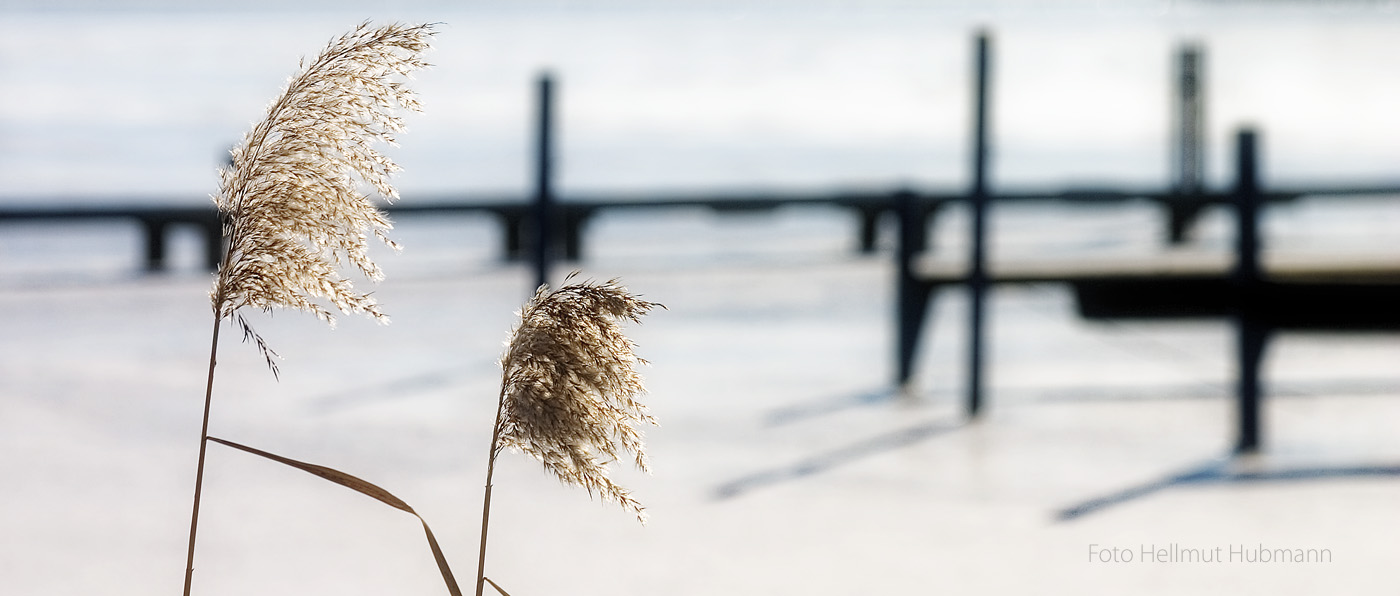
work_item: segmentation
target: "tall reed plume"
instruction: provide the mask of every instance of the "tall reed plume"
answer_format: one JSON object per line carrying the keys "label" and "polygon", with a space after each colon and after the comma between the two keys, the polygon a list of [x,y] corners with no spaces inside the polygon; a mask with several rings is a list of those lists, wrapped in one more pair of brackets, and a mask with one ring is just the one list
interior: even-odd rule
{"label": "tall reed plume", "polygon": [[579,486],[634,513],[644,523],[644,509],[628,490],[609,478],[608,465],[626,455],[642,471],[649,469],[638,425],[655,423],[644,404],[636,400],[645,391],[636,365],[646,362],[635,355],[633,342],[623,334],[619,321],[640,322],[641,317],[660,304],[643,301],[613,280],[604,283],[574,282],[552,291],[542,286],[520,312],[520,321],[511,334],[502,363],[503,375],[487,468],[476,595],[481,596],[485,582],[496,585],[484,575],[494,465],[498,456],[506,447],[523,452],[537,459],[563,483]]}
{"label": "tall reed plume", "polygon": [[364,313],[382,322],[388,320],[371,295],[359,292],[339,271],[345,261],[371,280],[380,280],[383,274],[366,253],[370,233],[397,249],[385,233],[392,225],[359,188],[364,183],[391,201],[398,196],[388,177],[400,168],[373,146],[378,142],[394,145],[394,135],[405,128],[397,110],[422,110],[414,94],[398,80],[427,65],[421,58],[433,34],[433,25],[372,27],[366,22],[333,42],[294,78],[232,153],[232,165],[221,172],[221,188],[214,200],[224,219],[227,248],[211,292],[214,324],[193,506],[184,594],[190,593],[212,392],[220,326],[225,318],[237,323],[246,341],[251,339],[276,376],[276,354],[237,311],[244,306],[269,311],[277,307],[307,311],[333,325],[331,306],[344,313]]}

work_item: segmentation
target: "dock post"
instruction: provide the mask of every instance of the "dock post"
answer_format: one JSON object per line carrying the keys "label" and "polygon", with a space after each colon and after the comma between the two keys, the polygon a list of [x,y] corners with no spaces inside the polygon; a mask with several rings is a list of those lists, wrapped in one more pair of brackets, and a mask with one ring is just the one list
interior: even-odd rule
{"label": "dock post", "polygon": [[141,220],[145,238],[145,269],[149,272],[154,272],[163,269],[165,264],[165,238],[166,222],[160,219],[147,218]]}
{"label": "dock post", "polygon": [[548,72],[543,72],[537,80],[537,113],[534,209],[534,261],[536,276],[536,288],[549,283],[553,246],[554,193],[553,186],[553,76]]}
{"label": "dock post", "polygon": [[970,418],[976,418],[981,410],[983,384],[985,319],[984,314],[987,285],[986,266],[986,215],[988,196],[986,175],[988,151],[987,146],[987,125],[989,69],[989,35],[984,31],[977,35],[975,63],[974,128],[972,154],[972,176],[969,200],[971,220],[971,246],[967,285],[969,296],[969,334],[967,393],[967,413]]}
{"label": "dock post", "polygon": [[926,316],[931,289],[930,285],[917,279],[913,271],[914,256],[925,248],[927,220],[923,206],[918,204],[916,194],[907,190],[901,190],[894,195],[895,208],[898,219],[896,255],[896,385],[902,390],[907,388],[913,372],[913,365],[921,330]]}
{"label": "dock post", "polygon": [[1204,188],[1204,154],[1205,136],[1202,52],[1198,46],[1187,43],[1180,51],[1177,61],[1174,141],[1172,166],[1174,202],[1168,206],[1169,227],[1168,233],[1170,244],[1181,244],[1185,239],[1187,230],[1200,214],[1202,206],[1198,199]]}
{"label": "dock post", "polygon": [[211,271],[217,271],[221,264],[225,251],[223,235],[223,225],[221,217],[217,214],[199,224],[203,236],[204,244],[204,259],[206,268]]}
{"label": "dock post", "polygon": [[1257,135],[1252,129],[1242,129],[1237,136],[1237,182],[1235,190],[1238,229],[1236,239],[1237,261],[1232,275],[1238,297],[1236,318],[1238,359],[1238,438],[1235,453],[1244,454],[1257,452],[1260,445],[1260,405],[1262,394],[1259,374],[1270,329],[1261,316],[1259,298],[1260,275],[1259,256],[1259,189]]}
{"label": "dock post", "polygon": [[867,207],[857,208],[860,220],[859,241],[859,253],[864,254],[873,254],[878,240],[879,217],[882,211],[877,207]]}
{"label": "dock post", "polygon": [[582,257],[582,243],[583,229],[592,213],[587,209],[574,204],[569,207],[559,209],[563,225],[562,236],[564,258],[569,261],[578,262]]}
{"label": "dock post", "polygon": [[529,228],[532,224],[531,217],[528,212],[533,211],[533,204],[521,209],[513,209],[507,208],[494,211],[498,221],[501,225],[503,230],[502,243],[502,253],[506,261],[518,261],[523,260],[526,253],[525,240],[530,234]]}

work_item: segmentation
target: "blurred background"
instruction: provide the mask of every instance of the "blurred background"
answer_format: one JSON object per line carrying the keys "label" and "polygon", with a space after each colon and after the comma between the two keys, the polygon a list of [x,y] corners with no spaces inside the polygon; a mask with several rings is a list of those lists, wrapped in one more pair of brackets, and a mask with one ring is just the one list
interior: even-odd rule
{"label": "blurred background", "polygon": [[[743,215],[696,209],[606,211],[588,221],[582,261],[557,267],[611,279],[669,307],[634,329],[660,426],[648,433],[655,475],[618,471],[653,515],[650,527],[557,483],[519,455],[498,470],[489,574],[513,594],[1076,593],[1386,593],[1399,525],[1400,342],[1394,334],[1283,334],[1267,351],[1264,449],[1257,457],[1233,458],[1233,334],[1227,322],[1081,322],[1070,295],[1054,284],[997,289],[990,298],[988,412],[972,423],[962,413],[965,295],[953,290],[934,300],[909,391],[894,390],[893,236],[882,233],[873,253],[860,253],[851,211],[805,205]],[[258,119],[302,58],[362,21],[440,22],[431,63],[412,83],[425,104],[393,150],[403,202],[530,196],[535,80],[546,69],[557,81],[556,193],[569,195],[961,191],[969,186],[973,37],[985,30],[993,40],[990,183],[993,191],[1113,185],[1163,189],[1173,183],[1175,60],[1184,43],[1203,52],[1205,186],[1222,189],[1233,183],[1233,133],[1246,124],[1260,132],[1263,186],[1400,186],[1400,4],[1385,2],[812,2],[282,1],[0,1],[0,206],[207,205],[228,149]],[[142,271],[142,228],[126,220],[0,222],[0,592],[17,594],[154,593],[179,589],[210,325],[198,230],[173,227],[164,271]],[[221,349],[211,434],[354,473],[399,494],[431,522],[459,578],[473,578],[480,493],[501,343],[535,280],[527,265],[502,258],[503,227],[485,213],[400,216],[402,254],[376,253],[389,278],[376,290],[395,322],[387,327],[345,317],[334,331],[304,315],[259,316],[255,324],[286,360],[276,382],[253,349],[228,339]],[[348,491],[228,450],[211,449],[195,581],[196,593],[443,593],[416,521]],[[1006,253],[1076,256],[1149,253],[1163,247],[1163,212],[1143,202],[1090,205],[1030,203],[993,209],[991,246]],[[1265,210],[1265,244],[1320,251],[1400,251],[1400,203],[1391,195],[1305,198]],[[1143,562],[1141,553],[1169,545],[1330,550],[1330,563],[1282,564]],[[934,250],[965,251],[967,211],[951,204],[931,225]],[[1231,212],[1209,207],[1188,242],[1222,249],[1234,238]],[[1089,553],[1118,546],[1137,558],[1105,563]],[[1284,481],[1233,481],[1254,472]]]}

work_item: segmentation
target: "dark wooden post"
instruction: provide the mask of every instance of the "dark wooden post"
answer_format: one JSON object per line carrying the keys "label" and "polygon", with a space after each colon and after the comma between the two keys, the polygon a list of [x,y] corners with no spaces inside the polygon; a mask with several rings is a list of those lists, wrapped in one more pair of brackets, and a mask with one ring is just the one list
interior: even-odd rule
{"label": "dark wooden post", "polygon": [[1237,311],[1236,316],[1238,359],[1238,432],[1237,453],[1253,453],[1260,448],[1260,404],[1262,392],[1260,382],[1260,369],[1269,329],[1260,312],[1259,294],[1260,284],[1259,193],[1257,136],[1254,130],[1244,129],[1237,134],[1237,181],[1235,191],[1238,230],[1236,240],[1237,262],[1232,276],[1237,294]]}
{"label": "dark wooden post", "polygon": [[874,253],[878,238],[879,219],[881,212],[880,207],[868,206],[857,208],[860,220],[859,241],[859,251],[863,254],[870,254]]}
{"label": "dark wooden post", "polygon": [[974,112],[974,130],[972,152],[972,173],[970,197],[971,233],[971,246],[967,285],[969,296],[969,333],[967,395],[967,412],[970,417],[976,417],[981,409],[983,385],[984,317],[987,284],[986,265],[986,213],[989,196],[986,176],[988,152],[987,143],[987,125],[989,74],[989,35],[982,31],[976,39]]}
{"label": "dark wooden post", "polygon": [[145,238],[145,269],[149,272],[159,271],[165,267],[165,236],[166,222],[160,219],[152,218],[143,218],[141,222]]}
{"label": "dark wooden post", "polygon": [[560,209],[563,226],[562,234],[564,258],[569,261],[579,261],[582,257],[582,244],[583,229],[592,213],[588,210],[573,204],[570,208]]}
{"label": "dark wooden post", "polygon": [[536,287],[549,283],[553,248],[554,191],[553,186],[553,76],[545,71],[537,81],[537,113],[534,210]]}
{"label": "dark wooden post", "polygon": [[209,218],[202,221],[199,225],[204,241],[204,258],[206,267],[211,271],[217,271],[221,264],[225,250],[223,235],[223,224],[220,216],[216,213]]}
{"label": "dark wooden post", "polygon": [[516,261],[523,260],[528,251],[525,246],[525,239],[531,235],[533,203],[520,208],[504,207],[494,211],[503,231],[502,242],[502,251],[507,261]]}
{"label": "dark wooden post", "polygon": [[1169,241],[1174,244],[1183,243],[1188,228],[1200,213],[1202,205],[1197,198],[1204,189],[1204,165],[1205,161],[1204,72],[1201,49],[1194,45],[1186,45],[1179,52],[1177,64],[1174,143],[1172,161],[1173,190],[1176,195],[1174,203],[1169,206]]}
{"label": "dark wooden post", "polygon": [[914,358],[920,333],[927,310],[930,291],[929,285],[917,279],[913,270],[915,255],[926,247],[926,219],[924,208],[918,204],[917,196],[912,191],[902,190],[893,195],[898,219],[896,257],[896,378],[899,388],[905,388],[912,376]]}

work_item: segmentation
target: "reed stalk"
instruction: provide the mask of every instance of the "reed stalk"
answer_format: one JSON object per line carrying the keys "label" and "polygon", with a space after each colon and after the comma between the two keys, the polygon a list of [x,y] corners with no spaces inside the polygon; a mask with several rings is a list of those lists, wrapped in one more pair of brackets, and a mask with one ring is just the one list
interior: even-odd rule
{"label": "reed stalk", "polygon": [[475,596],[482,596],[486,579],[484,570],[485,566],[488,537],[490,510],[491,506],[492,482],[496,459],[500,451],[499,445],[501,415],[504,409],[504,386],[501,395],[498,399],[498,406],[492,432],[490,455],[488,459],[484,491],[478,565],[478,575]]}
{"label": "reed stalk", "polygon": [[193,509],[191,517],[189,543],[187,559],[187,566],[184,583],[184,595],[189,596],[191,589],[193,574],[194,553],[200,505],[202,493],[202,483],[208,439],[209,414],[211,405],[219,334],[222,318],[216,318],[213,326],[208,376],[206,390],[193,501]]}

